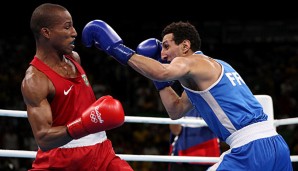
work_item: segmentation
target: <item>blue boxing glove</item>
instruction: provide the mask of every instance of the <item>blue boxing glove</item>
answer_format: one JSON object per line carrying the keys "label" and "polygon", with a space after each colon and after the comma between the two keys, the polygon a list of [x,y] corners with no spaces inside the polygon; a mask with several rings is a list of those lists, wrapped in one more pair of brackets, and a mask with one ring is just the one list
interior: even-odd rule
{"label": "blue boxing glove", "polygon": [[[165,61],[162,61],[161,57],[161,53],[162,47],[161,43],[158,39],[152,38],[148,38],[150,39],[145,40],[138,45],[136,50],[137,54],[143,55],[144,56],[149,57],[158,61],[162,63],[165,63]],[[165,88],[166,87],[170,86],[175,82],[171,81],[162,82],[158,81],[153,81],[154,84],[157,90],[159,91]]]}
{"label": "blue boxing glove", "polygon": [[82,42],[86,47],[90,47],[94,44],[98,49],[105,51],[105,52],[113,57],[119,62],[124,65],[126,65],[131,56],[135,53],[135,51],[129,48],[124,45],[122,40],[119,36],[108,24],[101,20],[93,20],[86,24],[82,32]]}

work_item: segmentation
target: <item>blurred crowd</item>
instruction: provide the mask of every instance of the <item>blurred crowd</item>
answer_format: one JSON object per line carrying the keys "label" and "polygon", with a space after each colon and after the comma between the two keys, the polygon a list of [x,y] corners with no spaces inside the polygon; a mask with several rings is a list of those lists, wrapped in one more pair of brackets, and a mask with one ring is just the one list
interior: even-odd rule
{"label": "blurred crowd", "polygon": [[[298,113],[298,41],[297,37],[298,27],[290,28],[286,30],[274,30],[268,28],[279,26],[281,22],[260,23],[232,23],[210,22],[198,27],[202,40],[202,52],[209,56],[227,61],[235,67],[252,90],[254,94],[266,94],[272,97],[274,105],[274,118],[279,119],[297,117]],[[142,76],[127,66],[123,66],[116,61],[97,49],[82,47],[78,41],[75,50],[79,52],[83,66],[97,97],[108,94],[112,95],[123,103],[127,116],[168,117],[160,101],[159,96],[150,80]],[[21,94],[20,87],[24,74],[35,52],[35,46],[32,35],[27,34],[20,36],[0,37],[0,44],[0,109],[17,110],[26,110]],[[169,147],[169,130],[168,125],[160,124],[148,124],[126,123],[120,127],[108,132],[108,136],[112,141],[117,154],[129,154],[168,155]],[[0,149],[23,150],[35,151],[37,147],[33,137],[29,123],[26,118],[0,117]],[[291,155],[298,155],[298,136],[297,125],[277,126],[278,132],[285,138],[291,150]],[[22,158],[10,158],[0,157],[0,170],[26,170],[31,167],[32,159]],[[128,161],[136,171],[163,171],[167,170],[167,163],[159,162],[138,162]],[[136,47],[138,42],[128,42],[135,38],[135,33],[125,35],[127,43]],[[298,163],[293,162],[294,170],[298,168]],[[297,29],[297,32],[287,32],[292,29]]]}

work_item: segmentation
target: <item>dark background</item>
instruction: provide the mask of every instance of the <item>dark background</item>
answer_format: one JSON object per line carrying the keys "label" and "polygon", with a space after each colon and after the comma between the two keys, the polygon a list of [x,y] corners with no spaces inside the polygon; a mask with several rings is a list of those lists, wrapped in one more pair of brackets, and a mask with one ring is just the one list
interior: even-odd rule
{"label": "dark background", "polygon": [[[126,45],[133,49],[143,40],[153,37],[161,39],[160,34],[164,26],[174,21],[189,21],[195,25],[202,39],[202,51],[209,56],[225,60],[235,67],[249,86],[254,94],[268,94],[273,98],[275,119],[297,117],[298,111],[298,27],[298,11],[296,6],[287,2],[245,2],[241,1],[235,2],[197,1],[139,1],[135,2],[99,1],[39,1],[10,1],[0,5],[0,109],[19,110],[25,110],[20,90],[20,85],[25,72],[35,53],[35,42],[29,26],[31,14],[35,8],[43,2],[59,3],[67,8],[72,15],[75,27],[78,33],[75,50],[81,55],[83,65],[98,97],[105,94],[110,94],[122,101],[128,116],[148,116],[167,117],[155,89],[150,80],[140,75],[128,67],[123,66],[97,49],[83,47],[80,41],[82,29],[87,22],[96,19],[104,20],[120,35]],[[107,132],[114,145],[117,154],[152,154],[167,155],[169,144],[169,130],[167,125],[126,123],[121,127]],[[29,123],[25,118],[0,117],[0,149],[35,150],[36,146],[32,141],[32,135]],[[298,137],[296,125],[277,127],[278,131],[286,140],[291,150],[291,155],[298,155]],[[31,167],[31,159],[0,158],[0,170],[25,170]],[[139,171],[156,170],[166,170],[168,163],[130,162],[134,169]],[[17,137],[15,142],[12,138],[6,138],[7,132],[12,137]],[[13,168],[9,169],[9,164],[13,164]],[[297,167],[295,162],[293,167]]]}

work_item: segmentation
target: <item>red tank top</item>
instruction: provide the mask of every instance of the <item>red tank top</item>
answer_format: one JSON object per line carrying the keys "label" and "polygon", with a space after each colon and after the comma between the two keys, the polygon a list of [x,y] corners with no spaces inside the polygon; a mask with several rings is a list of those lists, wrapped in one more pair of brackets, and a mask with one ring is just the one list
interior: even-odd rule
{"label": "red tank top", "polygon": [[45,74],[53,84],[55,88],[55,95],[51,103],[50,103],[52,111],[53,122],[53,126],[65,125],[81,116],[82,112],[90,106],[94,101],[95,103],[96,98],[87,78],[85,72],[81,66],[70,56],[64,56],[68,59],[74,64],[78,72],[77,78],[69,78],[63,77],[57,73],[49,67],[36,57],[29,63]]}

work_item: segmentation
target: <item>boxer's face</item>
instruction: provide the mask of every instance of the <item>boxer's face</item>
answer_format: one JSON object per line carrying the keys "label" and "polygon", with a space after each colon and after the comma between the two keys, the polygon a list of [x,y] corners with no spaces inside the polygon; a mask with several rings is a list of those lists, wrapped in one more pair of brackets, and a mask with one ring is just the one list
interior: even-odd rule
{"label": "boxer's face", "polygon": [[175,57],[180,56],[182,56],[182,53],[180,45],[177,45],[174,40],[173,38],[173,34],[171,32],[170,34],[166,34],[163,38],[162,45],[161,57],[163,60],[172,61]]}
{"label": "boxer's face", "polygon": [[74,41],[77,35],[77,33],[74,27],[73,28],[73,23],[72,18],[69,12],[67,11],[60,11],[56,13],[56,19],[52,26],[48,28],[49,32],[49,39],[51,42],[53,46],[54,46],[62,52],[60,53],[67,54],[71,54],[75,46],[74,45]]}

